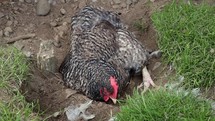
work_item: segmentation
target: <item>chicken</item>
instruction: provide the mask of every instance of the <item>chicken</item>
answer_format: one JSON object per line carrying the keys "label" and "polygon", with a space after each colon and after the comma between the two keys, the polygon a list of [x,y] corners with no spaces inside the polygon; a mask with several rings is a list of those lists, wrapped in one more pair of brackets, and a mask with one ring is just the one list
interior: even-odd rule
{"label": "chicken", "polygon": [[113,12],[107,11],[100,9],[88,6],[86,6],[76,14],[76,15],[72,17],[72,22],[71,29],[72,27],[71,38],[71,48],[61,65],[59,70],[62,75],[64,81],[67,86],[71,88],[79,91],[84,93],[85,95],[94,100],[102,100],[106,102],[110,99],[112,99],[114,103],[119,95],[124,91],[130,80],[132,72],[136,74],[143,72],[145,89],[149,87],[149,85],[155,86],[145,66],[147,62],[151,57],[156,56],[156,52],[150,53],[145,49],[137,39],[129,32],[126,29],[120,20],[119,15]]}

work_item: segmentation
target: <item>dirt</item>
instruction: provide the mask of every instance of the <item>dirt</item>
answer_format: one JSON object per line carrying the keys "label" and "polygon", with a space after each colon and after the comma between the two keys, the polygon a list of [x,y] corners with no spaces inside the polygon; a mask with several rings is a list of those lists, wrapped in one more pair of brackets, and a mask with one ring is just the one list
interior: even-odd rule
{"label": "dirt", "polygon": [[[17,0],[8,1],[4,0],[0,0],[0,11],[4,16],[0,18],[0,31],[8,26],[8,21],[12,21],[11,27],[13,32],[10,34],[9,39],[20,35],[24,35],[32,33],[36,34],[35,38],[28,39],[19,41],[24,45],[23,50],[32,52],[34,57],[32,60],[31,73],[30,78],[23,83],[21,89],[26,98],[27,102],[38,102],[40,108],[34,110],[37,111],[44,112],[41,118],[45,118],[50,115],[54,113],[62,110],[70,105],[78,105],[85,102],[89,99],[85,96],[79,93],[71,94],[75,91],[73,91],[64,86],[61,77],[59,73],[52,74],[50,75],[46,75],[37,68],[35,63],[36,55],[38,51],[41,40],[51,40],[55,41],[55,38],[60,30],[56,32],[56,28],[60,26],[65,22],[67,22],[69,27],[71,17],[74,13],[87,4],[93,4],[96,6],[103,7],[104,9],[119,12],[121,13],[121,19],[124,23],[128,25],[130,31],[134,32],[136,36],[148,49],[153,50],[157,50],[158,48],[156,41],[156,33],[152,25],[150,18],[151,14],[156,10],[160,10],[164,5],[171,0],[141,0],[136,3],[132,3],[129,7],[121,7],[115,5],[108,1],[102,0],[97,0],[97,2],[92,3],[94,2],[87,0],[78,1],[74,2],[73,0],[56,0],[54,5],[52,5],[50,13],[46,16],[37,16],[35,8],[36,8],[36,4],[33,0],[29,3],[25,2],[20,2]],[[88,110],[91,113],[96,115],[92,121],[107,121],[111,116],[111,112],[114,116],[114,114],[119,111],[119,105],[113,105],[112,103],[96,102],[95,100]],[[154,59],[150,61],[150,62],[148,67],[152,77],[157,85],[164,85],[168,80],[166,75],[167,75],[168,66],[161,64],[157,69],[153,70],[153,68],[156,62],[162,63],[160,59]],[[69,33],[70,29],[66,29],[62,35],[59,40],[62,47],[54,47],[56,59],[58,60],[57,67],[59,67],[69,49]],[[139,84],[141,83],[141,77],[133,77],[131,82],[126,91],[126,94],[132,94],[133,89]],[[145,26],[146,29],[142,32],[137,30],[133,25],[135,21],[140,19],[144,20]],[[61,114],[60,116],[54,117],[49,118],[48,120],[53,121],[62,121],[67,120],[65,114]],[[61,15],[60,10],[61,8],[65,9],[66,11],[65,15]],[[57,23],[57,27],[56,27],[49,24],[53,21]],[[121,0],[121,4],[126,3],[125,0]],[[71,95],[68,98],[68,91]],[[125,95],[120,98],[120,99],[124,99]],[[4,38],[4,36],[0,36],[0,38]]]}

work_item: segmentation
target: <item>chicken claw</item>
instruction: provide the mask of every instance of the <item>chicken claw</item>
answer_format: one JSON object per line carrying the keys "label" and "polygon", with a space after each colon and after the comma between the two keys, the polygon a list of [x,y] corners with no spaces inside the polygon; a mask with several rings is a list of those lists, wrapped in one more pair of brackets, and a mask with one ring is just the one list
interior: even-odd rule
{"label": "chicken claw", "polygon": [[139,89],[144,86],[144,89],[142,93],[145,93],[149,88],[151,84],[153,87],[157,87],[157,86],[153,81],[146,67],[144,67],[142,71],[143,81],[138,87],[137,85],[137,89]]}

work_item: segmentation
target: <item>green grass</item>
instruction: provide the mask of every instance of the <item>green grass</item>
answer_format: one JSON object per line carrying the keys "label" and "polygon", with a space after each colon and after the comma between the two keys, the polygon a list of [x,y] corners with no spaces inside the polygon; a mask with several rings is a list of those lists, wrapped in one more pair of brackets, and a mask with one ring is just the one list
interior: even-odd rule
{"label": "green grass", "polygon": [[158,43],[160,48],[163,52],[163,58],[169,63],[173,63],[177,74],[185,77],[185,84],[190,87],[209,87],[214,86],[215,82],[215,53],[209,51],[215,49],[215,7],[204,4],[198,5],[190,4],[182,2],[177,2],[173,1],[173,2],[165,6],[163,10],[159,12],[155,12],[151,17],[155,28],[157,31],[159,39]]}
{"label": "green grass", "polygon": [[19,89],[23,80],[25,80],[29,71],[28,63],[27,60],[23,54],[16,49],[12,47],[0,47],[0,98],[0,120],[3,121],[23,121],[34,120],[38,120],[38,116],[34,112],[33,114],[33,109],[34,105],[26,102],[24,97],[19,91]]}
{"label": "green grass", "polygon": [[[158,43],[160,48],[163,52],[163,60],[169,64],[173,64],[173,65],[176,70],[176,74],[174,80],[179,77],[184,77],[184,80],[183,80],[185,87],[210,87],[214,86],[215,82],[215,53],[211,52],[211,50],[215,49],[215,7],[210,6],[205,4],[198,5],[194,5],[190,3],[177,2],[173,1],[168,5],[165,6],[162,11],[156,12],[152,14],[152,20],[155,28],[158,34]],[[202,99],[198,98],[191,93],[185,92],[179,89],[185,89],[183,85],[178,85],[183,87],[179,88],[173,90],[165,89],[156,90],[141,94],[135,91],[133,96],[128,96],[125,103],[121,103],[120,112],[116,116],[117,121],[215,121],[215,113],[212,109],[210,100]],[[144,30],[144,24],[138,21],[133,25],[140,30]]]}
{"label": "green grass", "polygon": [[129,95],[127,100],[125,104],[124,104],[120,107],[120,111],[116,116],[117,121],[215,121],[215,114],[214,116],[211,108],[210,103],[204,100],[199,100],[195,97],[190,94],[186,95],[186,96],[182,93],[177,93],[174,91],[169,91],[162,89],[158,90],[154,90],[144,94],[139,94],[136,90],[131,98]]}

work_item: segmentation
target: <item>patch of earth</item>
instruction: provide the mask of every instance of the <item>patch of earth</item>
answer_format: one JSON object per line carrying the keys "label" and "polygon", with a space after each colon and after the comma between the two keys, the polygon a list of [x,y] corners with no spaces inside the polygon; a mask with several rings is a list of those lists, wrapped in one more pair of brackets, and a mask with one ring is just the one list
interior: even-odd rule
{"label": "patch of earth", "polygon": [[[54,44],[54,54],[58,61],[56,66],[59,67],[69,49],[70,18],[85,5],[92,5],[102,7],[105,9],[121,13],[121,20],[128,25],[128,29],[133,32],[136,36],[145,46],[147,48],[151,50],[157,50],[158,48],[156,41],[156,33],[152,25],[150,18],[153,11],[162,9],[164,5],[172,0],[113,0],[109,1],[103,0],[85,0],[81,1],[73,0],[52,0],[51,9],[47,16],[40,16],[36,15],[36,7],[37,3],[33,0],[16,0],[12,1],[0,0],[0,44],[7,42],[7,38],[11,38],[31,34],[35,34],[35,37],[17,41],[14,43],[17,47],[25,52],[31,53],[32,57],[31,78],[23,83],[21,89],[26,98],[27,101],[32,102],[38,102],[41,108],[34,111],[40,111],[44,112],[43,119],[54,113],[62,110],[70,105],[78,105],[84,103],[89,99],[85,96],[78,93],[74,93],[74,91],[69,89],[63,85],[63,82],[59,73],[48,75],[46,75],[37,68],[35,62],[41,41],[51,40]],[[106,121],[119,110],[119,105],[113,105],[110,103],[99,102],[93,101],[92,105],[90,106],[88,110],[91,114],[95,114],[95,118],[91,121]],[[160,59],[152,59],[149,64],[148,67],[152,77],[157,85],[164,85],[168,80],[167,76],[171,73],[168,66],[163,64]],[[126,90],[126,94],[132,94],[134,88],[142,82],[142,76],[137,76],[131,79],[130,84]],[[145,29],[141,32],[134,27],[134,22],[141,19],[144,20]],[[62,121],[67,120],[65,114],[62,114],[58,116],[49,118],[50,121]],[[120,99],[125,99],[125,94],[123,94]],[[159,67],[154,68],[156,64]]]}

